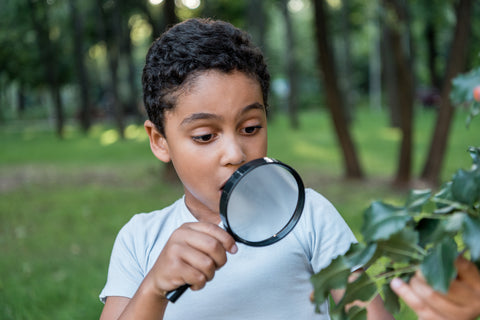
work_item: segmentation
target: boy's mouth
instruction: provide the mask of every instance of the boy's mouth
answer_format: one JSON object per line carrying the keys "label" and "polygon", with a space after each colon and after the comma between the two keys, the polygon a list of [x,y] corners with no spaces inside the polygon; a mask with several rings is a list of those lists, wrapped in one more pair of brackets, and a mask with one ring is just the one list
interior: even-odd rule
{"label": "boy's mouth", "polygon": [[223,191],[228,180],[224,182],[221,186],[219,190],[222,192],[223,192]]}

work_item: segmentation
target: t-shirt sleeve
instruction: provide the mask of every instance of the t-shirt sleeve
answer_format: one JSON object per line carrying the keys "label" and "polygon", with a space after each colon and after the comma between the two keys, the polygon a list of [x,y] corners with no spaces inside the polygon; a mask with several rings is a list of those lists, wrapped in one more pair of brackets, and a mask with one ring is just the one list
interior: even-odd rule
{"label": "t-shirt sleeve", "polygon": [[137,247],[134,236],[135,232],[135,225],[134,221],[129,221],[120,231],[115,241],[110,260],[106,285],[100,294],[100,300],[105,303],[107,296],[119,296],[132,298],[138,288],[143,280],[145,271],[141,263],[138,258],[137,252],[142,249]]}
{"label": "t-shirt sleeve", "polygon": [[357,241],[353,233],[345,221],[333,205],[324,197],[320,194],[308,188],[306,191],[309,198],[309,202],[306,207],[306,223],[310,229],[308,242],[310,242],[310,260],[312,268],[315,273],[328,266],[331,261],[338,256],[347,252],[352,243],[356,243]]}

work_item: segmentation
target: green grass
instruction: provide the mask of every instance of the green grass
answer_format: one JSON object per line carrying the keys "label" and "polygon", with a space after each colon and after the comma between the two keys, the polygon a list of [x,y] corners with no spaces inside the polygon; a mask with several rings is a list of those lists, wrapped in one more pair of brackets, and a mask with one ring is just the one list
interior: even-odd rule
{"label": "green grass", "polygon": [[[67,127],[67,137],[61,141],[54,137],[52,130],[39,123],[19,122],[14,124],[4,124],[0,129],[0,242],[0,319],[97,319],[103,307],[97,297],[105,282],[110,252],[117,232],[136,212],[147,212],[168,205],[182,194],[181,185],[161,181],[161,165],[150,152],[147,139],[141,128],[130,126],[127,132],[128,140],[116,141],[114,133],[101,126],[96,126],[88,136],[83,136],[72,127]],[[395,171],[399,133],[387,126],[386,114],[364,110],[359,112],[353,130],[363,166],[369,178],[363,182],[343,181],[341,156],[327,114],[323,112],[308,112],[301,115],[301,130],[292,131],[285,116],[277,115],[269,124],[269,155],[292,165],[300,172],[306,184],[326,195],[335,204],[358,237],[362,221],[362,212],[373,199],[403,201],[406,191],[395,191],[390,188],[390,181]],[[465,114],[459,113],[455,119],[442,178],[447,180],[457,168],[470,166],[470,159],[465,151],[468,145],[479,145],[480,127],[475,122],[468,131],[464,125]],[[414,169],[418,174],[429,142],[433,118],[430,111],[417,114]],[[412,314],[405,310],[397,319],[413,319]]]}

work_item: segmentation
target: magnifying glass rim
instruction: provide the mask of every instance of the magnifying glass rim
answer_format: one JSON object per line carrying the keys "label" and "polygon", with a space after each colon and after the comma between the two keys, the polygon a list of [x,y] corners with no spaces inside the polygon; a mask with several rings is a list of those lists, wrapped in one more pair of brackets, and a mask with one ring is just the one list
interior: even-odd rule
{"label": "magnifying glass rim", "polygon": [[[303,211],[305,200],[305,193],[303,181],[297,172],[293,168],[282,162],[272,158],[266,157],[263,158],[255,159],[243,165],[234,172],[225,185],[220,200],[220,213],[221,219],[226,229],[233,237],[236,241],[251,246],[257,247],[270,245],[284,238],[296,225]],[[250,241],[242,238],[231,229],[228,218],[228,203],[231,193],[239,182],[240,182],[247,173],[260,166],[266,165],[273,164],[280,165],[290,173],[292,174],[296,181],[299,190],[297,204],[295,210],[287,224],[279,231],[274,235],[269,238],[259,241]]]}

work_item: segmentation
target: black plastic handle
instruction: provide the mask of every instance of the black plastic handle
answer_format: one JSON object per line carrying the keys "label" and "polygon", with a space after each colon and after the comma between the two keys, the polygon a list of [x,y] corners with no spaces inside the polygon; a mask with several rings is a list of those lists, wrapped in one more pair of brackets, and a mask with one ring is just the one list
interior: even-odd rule
{"label": "black plastic handle", "polygon": [[186,284],[174,290],[167,292],[166,297],[170,302],[175,303],[175,301],[191,286],[188,284]]}

